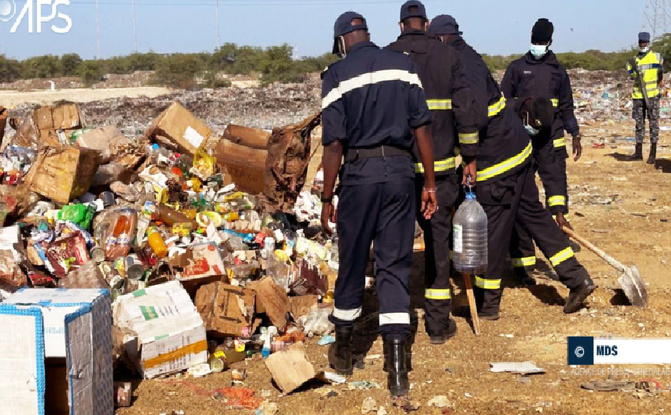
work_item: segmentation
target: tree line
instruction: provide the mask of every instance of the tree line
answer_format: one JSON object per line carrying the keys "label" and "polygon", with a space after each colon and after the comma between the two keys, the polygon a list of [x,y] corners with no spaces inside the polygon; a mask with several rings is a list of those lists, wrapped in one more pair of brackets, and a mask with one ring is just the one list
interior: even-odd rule
{"label": "tree line", "polygon": [[[215,88],[229,86],[230,82],[218,74],[242,75],[257,74],[264,84],[276,82],[286,83],[303,81],[308,74],[319,72],[338,59],[329,53],[317,57],[293,58],[293,48],[287,44],[265,48],[248,46],[239,46],[233,43],[227,43],[213,53],[162,54],[154,53],[137,53],[100,60],[85,60],[76,54],[38,56],[19,61],[0,55],[0,82],[11,82],[22,79],[68,77],[79,77],[87,86],[101,81],[105,74],[129,74],[139,71],[153,71],[152,82],[158,85],[185,88],[202,86]],[[633,49],[606,53],[596,50],[590,50],[579,53],[557,53],[558,60],[568,69],[579,68],[590,70],[623,70],[627,60],[637,52]],[[671,34],[666,34],[651,46],[665,57],[665,71],[671,70]],[[484,60],[491,70],[504,70],[511,61],[522,55],[483,55]]]}

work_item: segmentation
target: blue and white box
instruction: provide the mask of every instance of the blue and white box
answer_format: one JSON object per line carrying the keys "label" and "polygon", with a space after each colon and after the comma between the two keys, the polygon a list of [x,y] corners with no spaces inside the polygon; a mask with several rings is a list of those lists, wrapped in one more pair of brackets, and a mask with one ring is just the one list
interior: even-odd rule
{"label": "blue and white box", "polygon": [[21,289],[0,304],[0,351],[0,415],[42,415],[48,412],[45,401],[47,378],[45,359],[64,358],[67,377],[67,399],[70,415],[107,415],[114,414],[112,323],[110,295],[108,290],[88,289]]}

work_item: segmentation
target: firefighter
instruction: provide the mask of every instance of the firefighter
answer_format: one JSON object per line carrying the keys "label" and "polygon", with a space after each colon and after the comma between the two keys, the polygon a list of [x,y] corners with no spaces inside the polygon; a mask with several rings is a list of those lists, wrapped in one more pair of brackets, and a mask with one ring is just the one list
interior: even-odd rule
{"label": "firefighter", "polygon": [[[582,154],[581,137],[577,121],[574,114],[574,106],[571,86],[567,72],[549,48],[552,43],[553,25],[548,19],[540,18],[532,28],[530,50],[521,58],[514,61],[508,66],[500,86],[505,97],[523,99],[534,97],[548,98],[556,109],[552,128],[536,129],[527,122],[525,126],[530,136],[533,147],[533,168],[538,171],[545,190],[546,197],[545,204],[555,218],[560,228],[565,227],[572,228],[567,219],[568,211],[568,191],[566,169],[566,160],[568,156],[564,134],[565,129],[571,134],[574,160],[578,160]],[[535,249],[532,239],[523,227],[518,225],[515,230],[511,246],[511,260],[516,275],[528,285],[534,285],[535,281],[528,274],[536,265]]]}
{"label": "firefighter", "polygon": [[634,83],[632,96],[633,102],[633,115],[636,125],[636,145],[634,154],[629,156],[629,160],[642,160],[642,146],[645,135],[645,122],[646,114],[649,121],[651,147],[647,164],[654,164],[656,159],[656,151],[659,134],[660,94],[661,84],[663,80],[663,56],[659,53],[653,52],[650,48],[650,34],[646,32],[640,32],[638,37],[639,43],[639,53],[627,62],[626,67]]}
{"label": "firefighter", "polygon": [[[334,29],[334,52],[344,58],[327,68],[322,77],[322,98],[324,189],[322,199],[323,206],[321,219],[324,230],[330,234],[329,220],[338,224],[340,266],[334,294],[334,311],[329,317],[336,327],[336,341],[329,349],[329,363],[341,374],[351,374],[353,369],[351,344],[354,321],[361,315],[368,253],[373,240],[377,274],[377,291],[380,304],[379,324],[386,350],[385,369],[388,373],[388,388],[393,396],[405,396],[409,391],[407,356],[408,345],[411,335],[408,286],[411,268],[415,227],[414,166],[412,159],[412,149],[415,141],[426,173],[421,199],[421,212],[428,221],[436,209],[436,194],[429,112],[419,78],[411,60],[401,53],[380,49],[370,41],[366,21],[359,13],[347,12],[337,18]],[[332,202],[336,178],[340,170],[340,190],[337,214]]]}
{"label": "firefighter", "polygon": [[[400,19],[401,36],[387,48],[406,53],[415,64],[426,95],[432,119],[431,126],[435,161],[434,168],[436,179],[436,196],[439,208],[429,221],[418,215],[418,221],[424,233],[425,248],[425,328],[432,344],[442,344],[455,335],[457,330],[456,323],[450,318],[451,306],[450,260],[448,255],[451,235],[453,208],[459,194],[459,186],[462,179],[457,173],[455,167],[455,145],[459,144],[466,163],[464,177],[476,170],[473,146],[477,143],[477,127],[469,110],[470,98],[461,69],[461,60],[456,50],[427,35],[428,21],[424,5],[420,1],[410,0],[401,6]],[[415,153],[416,193],[418,198],[424,185],[424,170]]]}
{"label": "firefighter", "polygon": [[[549,212],[541,204],[531,165],[533,148],[526,129],[504,97],[483,60],[462,38],[457,23],[453,17],[441,14],[430,23],[429,34],[437,36],[444,42],[453,46],[461,55],[464,72],[467,76],[469,88],[475,100],[475,108],[484,108],[486,112],[479,122],[480,131],[477,156],[476,193],[488,217],[488,269],[484,276],[475,276],[475,292],[480,318],[487,320],[498,320],[500,316],[500,301],[502,292],[501,279],[505,271],[510,243],[515,223],[520,222],[537,242],[541,250],[551,261],[560,279],[570,290],[564,309],[565,313],[575,313],[594,290],[594,285],[587,272],[576,259],[566,236],[559,228]],[[538,126],[536,120],[531,124]]]}

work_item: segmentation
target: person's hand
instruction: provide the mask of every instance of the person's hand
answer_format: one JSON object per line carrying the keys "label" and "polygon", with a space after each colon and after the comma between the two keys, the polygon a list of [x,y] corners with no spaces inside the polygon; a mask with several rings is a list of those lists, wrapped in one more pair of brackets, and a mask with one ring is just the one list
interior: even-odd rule
{"label": "person's hand", "polygon": [[563,213],[562,214],[561,212],[556,214],[556,221],[560,229],[567,228],[571,230],[573,230],[573,229],[571,225],[566,219]]}
{"label": "person's hand", "polygon": [[[470,161],[465,161],[465,165],[463,169],[462,185],[468,185],[475,186],[477,179],[477,174],[476,159],[474,158]],[[469,175],[470,177],[470,184],[469,181]]]}
{"label": "person's hand", "polygon": [[582,135],[578,134],[577,135],[573,137],[572,145],[574,158],[574,161],[578,161],[581,157],[582,153],[581,136]]}
{"label": "person's hand", "polygon": [[333,230],[329,227],[329,221],[336,224],[337,218],[337,211],[331,202],[322,204],[322,209],[321,218],[322,228],[325,233],[329,235],[333,234]]}
{"label": "person's hand", "polygon": [[426,220],[430,220],[433,215],[438,209],[436,194],[436,188],[424,188],[422,192],[421,201],[421,211],[423,216]]}

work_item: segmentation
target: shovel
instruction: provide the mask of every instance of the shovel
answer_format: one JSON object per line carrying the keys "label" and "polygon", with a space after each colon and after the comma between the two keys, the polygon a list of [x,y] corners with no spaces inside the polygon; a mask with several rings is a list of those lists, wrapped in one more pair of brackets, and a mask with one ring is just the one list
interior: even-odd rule
{"label": "shovel", "polygon": [[572,238],[604,260],[611,266],[622,273],[618,280],[618,282],[631,304],[638,307],[647,307],[648,297],[646,286],[636,266],[627,267],[582,237],[572,230],[565,227],[561,229]]}

